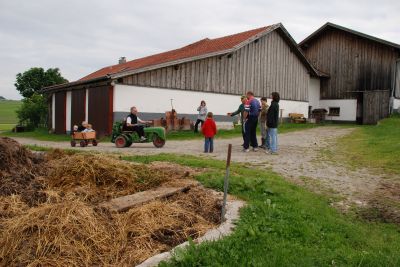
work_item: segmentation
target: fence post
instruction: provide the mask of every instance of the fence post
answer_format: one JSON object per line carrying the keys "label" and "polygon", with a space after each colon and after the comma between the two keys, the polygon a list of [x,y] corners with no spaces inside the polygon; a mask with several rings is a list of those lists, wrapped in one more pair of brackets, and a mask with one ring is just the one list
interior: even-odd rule
{"label": "fence post", "polygon": [[221,222],[224,222],[225,220],[226,206],[227,198],[229,183],[229,171],[231,159],[232,145],[233,144],[229,144],[228,146],[228,150],[226,164],[226,171],[224,181],[224,188],[223,203],[221,213]]}

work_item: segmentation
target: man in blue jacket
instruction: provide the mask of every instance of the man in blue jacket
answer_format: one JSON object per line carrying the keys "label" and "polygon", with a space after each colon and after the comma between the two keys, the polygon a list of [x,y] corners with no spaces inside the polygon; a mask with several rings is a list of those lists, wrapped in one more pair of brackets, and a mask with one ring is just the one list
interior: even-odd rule
{"label": "man in blue jacket", "polygon": [[259,114],[261,108],[260,103],[254,96],[253,92],[250,91],[246,93],[247,99],[247,103],[246,101],[245,106],[244,119],[245,117],[244,128],[245,134],[244,147],[243,152],[249,152],[249,148],[251,144],[253,151],[258,151],[258,145],[257,138],[256,134]]}

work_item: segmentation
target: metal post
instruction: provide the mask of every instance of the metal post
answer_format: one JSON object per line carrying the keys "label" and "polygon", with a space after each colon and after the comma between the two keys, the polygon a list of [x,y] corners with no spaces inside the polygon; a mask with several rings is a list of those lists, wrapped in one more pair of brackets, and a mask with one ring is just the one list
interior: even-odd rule
{"label": "metal post", "polygon": [[226,165],[226,171],[224,181],[224,190],[223,203],[221,213],[221,222],[225,221],[226,206],[227,198],[229,183],[229,171],[231,159],[232,145],[233,144],[229,144],[228,147],[228,151]]}

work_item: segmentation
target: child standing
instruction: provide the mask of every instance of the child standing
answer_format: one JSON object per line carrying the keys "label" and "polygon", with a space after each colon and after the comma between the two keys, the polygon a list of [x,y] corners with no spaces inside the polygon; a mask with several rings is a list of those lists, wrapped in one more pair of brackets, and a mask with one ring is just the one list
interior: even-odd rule
{"label": "child standing", "polygon": [[213,151],[213,139],[216,134],[217,134],[217,130],[215,122],[213,119],[213,114],[212,112],[208,112],[207,114],[207,118],[204,123],[202,127],[202,132],[205,138],[204,151],[204,153],[212,153]]}
{"label": "child standing", "polygon": [[267,112],[269,107],[267,103],[267,99],[266,97],[262,97],[261,100],[261,108],[259,118],[259,122],[261,133],[261,145],[259,146],[260,148],[269,149],[267,146],[266,137],[267,139],[267,128],[266,124],[267,120]]}

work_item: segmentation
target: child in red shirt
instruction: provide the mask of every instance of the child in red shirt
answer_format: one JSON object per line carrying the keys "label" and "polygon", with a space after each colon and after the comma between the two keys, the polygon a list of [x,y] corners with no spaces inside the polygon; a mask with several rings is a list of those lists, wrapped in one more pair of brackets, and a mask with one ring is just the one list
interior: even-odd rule
{"label": "child in red shirt", "polygon": [[217,130],[215,122],[213,119],[213,113],[208,111],[207,118],[202,126],[202,132],[205,138],[204,151],[204,153],[212,153],[213,151],[213,139],[216,134],[217,134]]}

